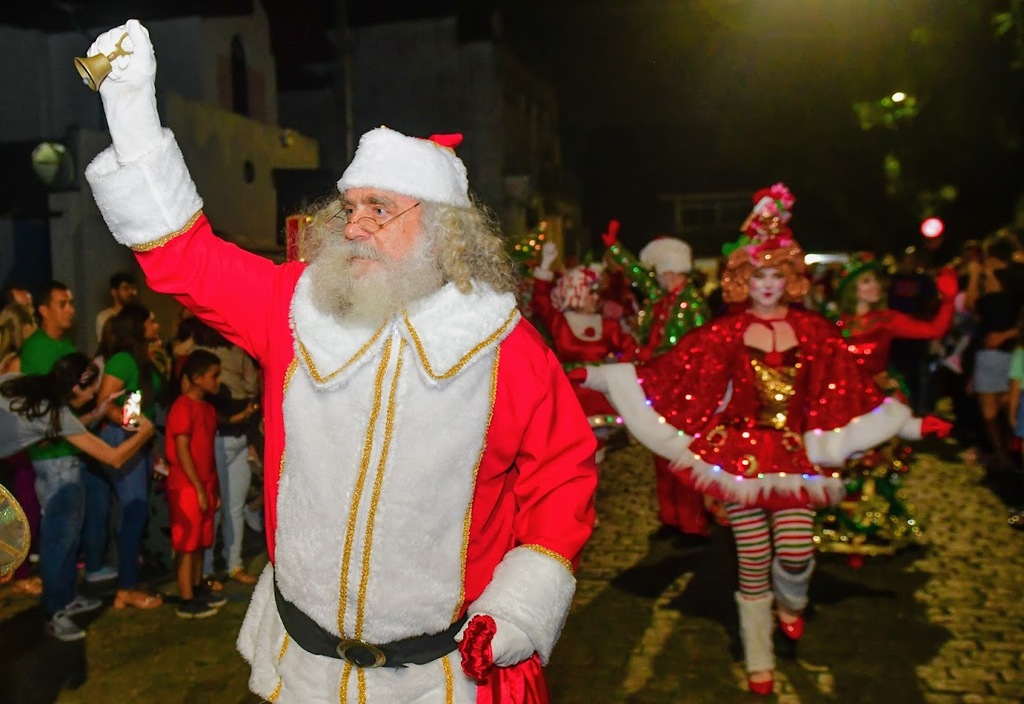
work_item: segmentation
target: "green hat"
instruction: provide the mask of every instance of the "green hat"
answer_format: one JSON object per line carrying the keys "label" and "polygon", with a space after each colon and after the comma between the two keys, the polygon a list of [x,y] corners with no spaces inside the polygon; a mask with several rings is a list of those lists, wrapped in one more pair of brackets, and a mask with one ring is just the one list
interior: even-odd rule
{"label": "green hat", "polygon": [[851,256],[844,265],[843,269],[843,273],[836,287],[835,298],[842,301],[844,292],[848,286],[863,274],[872,271],[878,270],[881,266],[881,263],[872,252],[860,252]]}

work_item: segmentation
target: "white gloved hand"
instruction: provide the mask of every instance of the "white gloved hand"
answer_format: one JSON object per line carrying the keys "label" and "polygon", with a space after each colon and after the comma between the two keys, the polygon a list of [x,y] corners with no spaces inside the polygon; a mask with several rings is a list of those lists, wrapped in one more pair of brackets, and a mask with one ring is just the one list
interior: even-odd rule
{"label": "white gloved hand", "polygon": [[549,271],[552,265],[558,256],[558,246],[552,242],[545,242],[542,247],[541,252],[541,257],[540,268]]}
{"label": "white gloved hand", "polygon": [[123,34],[128,33],[121,46],[132,54],[115,57],[110,74],[100,84],[99,89],[117,160],[122,164],[135,161],[157,146],[162,134],[155,93],[156,59],[148,31],[138,20],[130,19],[126,24],[109,30],[98,37],[87,52],[88,57],[100,53],[110,56]]}
{"label": "white gloved hand", "polygon": [[[491,641],[491,649],[494,665],[501,667],[509,667],[520,663],[531,657],[536,649],[532,641],[521,629],[510,622],[490,615],[495,625],[495,633]],[[466,624],[455,637],[456,642],[461,642],[469,621],[475,616],[484,614],[470,614]]]}

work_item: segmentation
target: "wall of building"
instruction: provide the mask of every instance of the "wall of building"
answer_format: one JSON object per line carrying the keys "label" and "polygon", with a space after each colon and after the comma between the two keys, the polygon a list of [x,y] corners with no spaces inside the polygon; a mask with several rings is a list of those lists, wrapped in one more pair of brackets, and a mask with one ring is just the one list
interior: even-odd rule
{"label": "wall of building", "polygon": [[500,118],[496,113],[498,82],[495,46],[488,42],[458,43],[456,19],[441,19],[389,23],[359,28],[353,32],[353,111],[356,134],[384,125],[406,134],[425,137],[435,133],[463,132],[464,141],[457,151],[467,167],[471,189],[489,206],[500,210],[502,198],[502,162]]}
{"label": "wall of building", "polygon": [[252,249],[270,249],[276,247],[276,224],[277,204],[272,175],[275,168],[316,168],[318,164],[318,147],[316,142],[293,131],[255,121],[212,107],[183,100],[172,95],[165,102],[165,122],[175,133],[204,203],[204,209],[216,230],[229,239]]}

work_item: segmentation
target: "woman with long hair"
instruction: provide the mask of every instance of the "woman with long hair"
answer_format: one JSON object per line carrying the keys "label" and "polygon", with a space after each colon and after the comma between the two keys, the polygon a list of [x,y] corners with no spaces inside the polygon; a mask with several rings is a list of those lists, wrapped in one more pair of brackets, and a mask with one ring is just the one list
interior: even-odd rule
{"label": "woman with long hair", "polygon": [[737,310],[687,334],[673,349],[643,365],[609,365],[587,371],[587,386],[606,392],[637,439],[666,458],[687,484],[724,502],[736,542],[739,572],[736,599],[750,692],[761,695],[772,694],[775,668],[772,635],[776,621],[784,636],[795,642],[803,633],[810,578],[814,568],[813,510],[840,501],[844,486],[836,468],[852,453],[871,447],[898,432],[907,437],[920,437],[922,432],[949,431],[941,421],[914,419],[905,405],[885,397],[848,351],[833,322],[791,304],[802,301],[809,287],[803,253],[787,225],[794,198],[782,183],[754,194],[755,205],[739,241],[722,249],[727,258],[722,278],[723,299]]}
{"label": "woman with long hair", "polygon": [[[143,609],[155,608],[162,603],[162,598],[139,589],[141,579],[139,561],[147,516],[149,483],[153,468],[152,448],[146,447],[134,455],[119,473],[106,468],[106,478],[92,472],[86,472],[88,501],[83,549],[87,576],[102,569],[110,502],[109,489],[111,484],[120,504],[120,519],[117,533],[119,586],[114,608],[133,607]],[[128,434],[122,424],[123,406],[130,393],[141,392],[141,414],[152,421],[155,414],[157,396],[163,388],[164,380],[151,358],[152,343],[158,340],[159,326],[151,312],[141,304],[133,303],[125,306],[106,323],[100,354],[105,359],[104,372],[99,391],[101,397],[115,396],[116,400],[106,411],[106,421],[100,436],[114,447],[126,441]]]}
{"label": "woman with long hair", "polygon": [[[84,453],[112,467],[119,468],[154,436],[153,424],[144,419],[123,443],[115,447],[89,432],[85,427],[104,414],[110,399],[102,398],[92,412],[76,418],[72,410],[83,407],[96,397],[98,370],[83,354],[73,353],[58,359],[49,373],[42,375],[7,374],[0,376],[0,464],[7,464],[29,446],[39,442],[63,437]],[[47,631],[61,640],[77,640],[85,635],[69,618],[65,610],[72,605],[80,612],[101,606],[100,602],[75,595],[77,576],[76,565],[85,499],[79,466],[76,462],[72,471],[36,476],[33,492],[41,505],[41,521],[35,526],[30,522],[30,530],[39,534],[39,566],[43,606],[48,616]]]}

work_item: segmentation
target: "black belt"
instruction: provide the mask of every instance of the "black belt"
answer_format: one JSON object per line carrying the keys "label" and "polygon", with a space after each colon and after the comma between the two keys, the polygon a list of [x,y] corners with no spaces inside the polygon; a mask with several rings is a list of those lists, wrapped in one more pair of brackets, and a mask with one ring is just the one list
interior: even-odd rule
{"label": "black belt", "polygon": [[295,605],[284,598],[274,580],[274,587],[276,604],[282,622],[290,637],[303,649],[310,653],[345,660],[355,666],[365,668],[388,667],[399,668],[411,664],[427,664],[454,651],[457,647],[454,637],[461,629],[468,618],[464,615],[444,631],[433,634],[425,634],[383,644],[372,644],[360,640],[339,638],[324,629]]}

